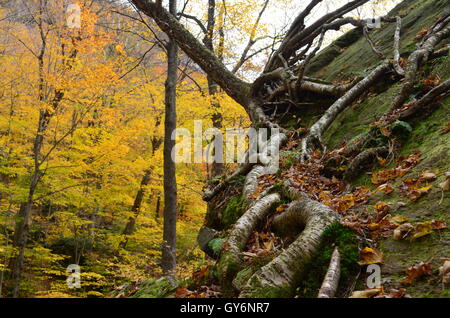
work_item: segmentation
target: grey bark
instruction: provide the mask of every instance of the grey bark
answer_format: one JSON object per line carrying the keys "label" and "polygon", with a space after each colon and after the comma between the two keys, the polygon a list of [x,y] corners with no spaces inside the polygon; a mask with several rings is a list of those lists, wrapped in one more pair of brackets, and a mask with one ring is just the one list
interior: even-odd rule
{"label": "grey bark", "polygon": [[[176,267],[176,232],[177,210],[177,197],[176,168],[175,163],[172,159],[171,155],[175,142],[171,137],[173,132],[176,128],[176,90],[178,62],[178,47],[175,40],[170,38],[167,48],[168,67],[165,88],[165,126],[164,149],[164,222],[162,252],[162,259],[161,263],[164,274],[170,276],[174,276]],[[169,7],[170,14],[175,15],[177,12],[176,0],[170,0]],[[171,18],[174,19],[172,15]]]}
{"label": "grey bark", "polygon": [[292,295],[294,290],[305,271],[306,267],[313,255],[317,250],[322,240],[322,235],[329,225],[336,221],[338,217],[336,213],[326,206],[316,201],[308,199],[304,199],[292,203],[288,209],[283,213],[274,218],[273,225],[276,230],[282,231],[287,227],[297,226],[299,229],[304,226],[304,229],[294,242],[283,252],[266,265],[264,266],[251,277],[240,293],[240,297],[288,297]]}
{"label": "grey bark", "polygon": [[333,252],[327,272],[318,294],[318,298],[333,298],[338,288],[340,276],[340,255],[338,247],[336,247]]}
{"label": "grey bark", "polygon": [[322,116],[309,130],[307,136],[302,140],[301,159],[303,161],[309,158],[310,152],[314,150],[317,144],[321,144],[322,143],[321,139],[322,135],[340,113],[348,106],[364,93],[385,74],[391,69],[390,63],[383,63],[372,71],[369,75],[359,82],[328,108],[326,112]]}

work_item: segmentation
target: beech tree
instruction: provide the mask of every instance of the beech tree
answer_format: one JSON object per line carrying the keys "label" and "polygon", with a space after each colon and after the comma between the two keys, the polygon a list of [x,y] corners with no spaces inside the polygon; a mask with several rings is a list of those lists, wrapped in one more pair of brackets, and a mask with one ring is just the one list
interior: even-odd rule
{"label": "beech tree", "polygon": [[[161,30],[177,43],[182,50],[206,72],[209,78],[245,109],[254,127],[279,128],[280,133],[271,135],[264,149],[273,149],[277,143],[284,144],[290,140],[299,138],[298,134],[282,127],[273,115],[281,108],[301,107],[303,92],[313,92],[321,96],[335,96],[334,100],[315,123],[302,135],[297,157],[297,161],[307,163],[317,150],[323,149],[322,135],[342,111],[365,94],[384,77],[393,75],[397,80],[404,78],[401,92],[382,122],[391,122],[393,113],[399,113],[417,80],[416,75],[420,66],[433,55],[434,47],[450,35],[450,16],[447,12],[430,27],[414,52],[409,57],[405,68],[400,67],[398,50],[399,32],[396,32],[392,51],[395,59],[389,59],[382,54],[370,37],[370,24],[366,21],[345,15],[369,2],[371,0],[356,0],[345,3],[333,11],[328,12],[307,26],[305,20],[322,0],[312,0],[297,16],[285,34],[280,45],[274,50],[266,62],[263,73],[250,84],[225,67],[220,57],[211,50],[211,46],[203,44],[163,7],[162,1],[130,0],[138,10],[154,20]],[[242,193],[246,211],[232,228],[227,240],[227,248],[221,252],[218,262],[219,278],[224,286],[229,286],[243,265],[243,250],[252,232],[269,215],[271,206],[283,199],[293,201],[284,213],[275,217],[272,226],[279,229],[294,227],[301,232],[286,250],[253,274],[246,282],[239,284],[233,283],[233,287],[238,289],[241,297],[256,296],[286,296],[291,295],[299,279],[303,275],[309,261],[321,242],[324,230],[339,218],[335,211],[299,191],[292,180],[285,180],[281,186],[260,193],[256,192],[258,178],[272,162],[260,157],[258,164],[244,163],[231,176],[224,176],[220,182],[211,185],[205,191],[204,199],[210,203],[208,213],[218,213],[216,197],[222,195],[235,177],[241,175],[245,177]],[[338,30],[348,24],[362,29],[369,45],[380,60],[380,64],[368,70],[364,76],[357,77],[345,84],[330,84],[307,76],[308,67],[311,60],[320,49],[326,33],[331,30]],[[343,151],[351,161],[350,167],[357,170],[361,158],[383,153],[385,147],[365,149],[366,139],[351,144]],[[442,83],[425,97],[415,103],[414,112],[427,100],[437,97],[448,88],[448,81]],[[382,17],[380,22],[401,24],[401,19]],[[206,232],[213,233],[207,222],[202,234]],[[326,282],[323,286],[334,286],[334,282]],[[201,245],[207,251],[207,245],[204,241]],[[329,277],[339,277],[331,273]]]}

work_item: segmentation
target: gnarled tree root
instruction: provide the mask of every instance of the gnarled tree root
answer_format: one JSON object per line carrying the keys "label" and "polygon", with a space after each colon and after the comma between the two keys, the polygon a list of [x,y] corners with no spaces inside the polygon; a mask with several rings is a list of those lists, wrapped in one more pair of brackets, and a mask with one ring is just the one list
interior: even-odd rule
{"label": "gnarled tree root", "polygon": [[382,156],[388,154],[389,151],[387,147],[376,147],[374,148],[366,149],[360,153],[352,160],[344,174],[344,180],[350,181],[358,175],[362,171],[368,166],[372,166],[378,156]]}
{"label": "gnarled tree root", "polygon": [[266,196],[256,201],[239,219],[234,226],[229,237],[227,247],[223,252],[218,263],[219,280],[220,280],[224,287],[230,287],[234,277],[243,266],[242,261],[241,253],[247,242],[252,232],[256,229],[257,225],[264,221],[271,209],[272,205],[279,201],[280,201],[280,194],[274,193]]}
{"label": "gnarled tree root", "polygon": [[309,159],[311,152],[318,148],[314,145],[317,141],[321,141],[321,136],[332,123],[337,116],[348,106],[360,97],[386,73],[391,70],[391,65],[385,62],[376,68],[366,77],[360,81],[348,91],[332,105],[331,105],[318,121],[310,128],[306,137],[302,140],[301,153],[299,159],[303,162]]}
{"label": "gnarled tree root", "polygon": [[340,277],[340,254],[337,246],[332,255],[328,270],[325,277],[318,294],[318,298],[333,298],[338,288],[339,281]]}
{"label": "gnarled tree root", "polygon": [[258,183],[258,177],[266,173],[270,174],[276,172],[279,161],[279,150],[282,145],[287,141],[287,136],[283,133],[279,133],[274,135],[273,135],[264,147],[262,152],[258,156],[259,161],[261,164],[254,166],[251,171],[247,174],[246,179],[244,183],[243,190],[243,197],[247,200],[249,200],[251,195],[255,193]]}
{"label": "gnarled tree root", "polygon": [[298,229],[304,226],[304,229],[294,242],[282,253],[254,274],[251,277],[242,289],[239,297],[291,297],[308,264],[313,255],[317,250],[322,240],[322,236],[327,227],[338,219],[338,215],[332,210],[326,206],[316,201],[309,199],[304,199],[299,201],[294,201],[284,213],[275,217],[273,224],[274,228],[279,231],[283,231],[294,226]]}

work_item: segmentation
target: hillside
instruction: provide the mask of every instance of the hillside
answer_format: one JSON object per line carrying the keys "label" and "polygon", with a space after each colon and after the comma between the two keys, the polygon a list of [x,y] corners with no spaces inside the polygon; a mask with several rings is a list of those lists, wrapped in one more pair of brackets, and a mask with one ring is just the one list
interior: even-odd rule
{"label": "hillside", "polygon": [[[193,279],[172,285],[162,293],[155,292],[167,280],[153,281],[137,287],[138,293],[130,292],[129,285],[120,296],[141,297],[158,297],[162,296],[195,297],[219,295],[249,297],[316,297],[336,245],[341,253],[341,275],[337,297],[350,297],[354,292],[367,290],[367,264],[380,264],[382,289],[365,295],[391,297],[450,297],[448,285],[443,284],[439,269],[450,256],[450,233],[446,226],[450,223],[450,198],[448,193],[450,136],[448,132],[450,113],[448,96],[428,103],[423,108],[385,126],[379,124],[401,91],[405,82],[391,72],[385,75],[364,94],[339,114],[322,136],[325,148],[314,152],[307,163],[299,163],[297,159],[299,143],[290,137],[281,154],[281,171],[272,176],[256,176],[252,195],[246,197],[250,187],[251,172],[245,176],[234,175],[231,179],[213,180],[212,187],[220,187],[221,191],[210,200],[205,222],[198,239],[199,245],[214,261],[194,273]],[[306,75],[321,84],[344,84],[358,76],[364,77],[383,63],[363,36],[362,28],[358,27],[345,34],[315,56],[307,67]],[[400,55],[406,61],[428,29],[448,7],[447,0],[405,0],[389,13],[388,18],[402,17]],[[299,111],[286,105],[278,111],[289,113],[278,119],[282,126],[302,136],[336,100],[336,96],[304,91],[301,96],[308,106],[298,106]],[[419,81],[406,101],[409,105],[446,80],[450,76],[448,50],[431,59],[419,70]],[[294,216],[305,207],[295,206],[295,196],[291,192],[300,190],[311,200],[321,201],[320,207],[312,203],[302,203],[320,214],[330,207],[339,213],[339,225],[325,217],[310,222],[325,227],[320,237],[313,238],[313,230],[308,223],[312,216]],[[371,39],[383,55],[392,60],[395,22],[382,22],[381,28],[370,32]],[[361,159],[343,156],[349,146],[357,143],[365,139]],[[253,210],[269,210],[257,222],[248,215]],[[252,224],[248,241],[239,236],[238,228],[243,231],[247,223]],[[448,37],[435,48],[435,52],[448,46]],[[311,241],[320,240],[319,248],[308,247]],[[286,180],[295,180],[295,190],[286,185]],[[247,203],[248,198],[257,202]]]}

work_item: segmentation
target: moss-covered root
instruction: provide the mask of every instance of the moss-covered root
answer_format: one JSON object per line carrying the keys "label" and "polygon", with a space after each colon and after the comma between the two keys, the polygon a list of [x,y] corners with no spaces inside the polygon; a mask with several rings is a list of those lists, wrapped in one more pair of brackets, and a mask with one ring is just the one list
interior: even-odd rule
{"label": "moss-covered root", "polygon": [[273,193],[258,200],[241,216],[234,226],[229,237],[227,250],[223,252],[218,265],[218,270],[219,278],[223,284],[230,284],[234,277],[241,268],[241,257],[240,255],[242,250],[245,246],[250,235],[255,229],[258,224],[264,220],[270,211],[271,206],[280,200],[280,195],[277,193]]}
{"label": "moss-covered root", "polygon": [[243,288],[239,297],[290,297],[294,292],[299,280],[303,274],[309,261],[318,248],[321,242],[323,233],[327,227],[337,220],[338,216],[334,211],[319,202],[307,199],[292,203],[286,212],[278,216],[274,220],[274,225],[278,230],[285,227],[295,224],[298,228],[305,227],[303,231],[293,243],[282,253],[254,274]]}

